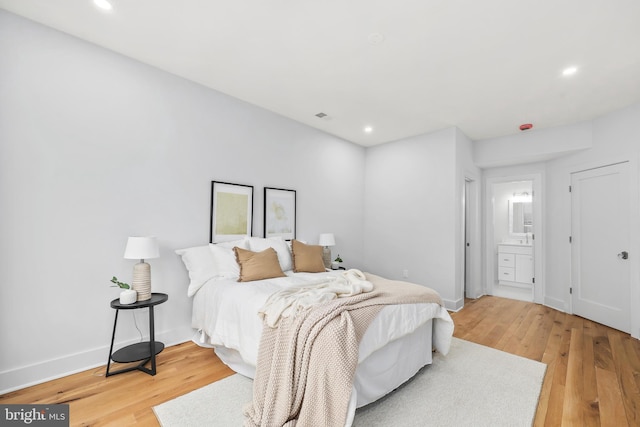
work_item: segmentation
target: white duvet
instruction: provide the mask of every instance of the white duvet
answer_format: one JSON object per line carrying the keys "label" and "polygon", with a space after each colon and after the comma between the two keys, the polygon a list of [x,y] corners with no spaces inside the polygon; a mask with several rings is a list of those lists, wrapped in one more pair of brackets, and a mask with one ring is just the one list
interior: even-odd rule
{"label": "white duvet", "polygon": [[[307,283],[316,283],[324,278],[342,274],[338,272],[314,273],[297,273],[287,272],[287,277],[249,282],[239,282],[227,279],[212,279],[205,283],[194,295],[192,320],[192,327],[201,332],[197,343],[217,347],[225,347],[236,351],[245,363],[255,368],[263,322],[258,313],[269,297],[279,291],[292,287],[298,287]],[[433,319],[432,343],[434,348],[444,354],[448,353],[453,331],[453,323],[446,309],[436,304],[404,304],[384,307],[369,327],[361,342],[359,352],[359,363],[386,345],[415,331]]]}

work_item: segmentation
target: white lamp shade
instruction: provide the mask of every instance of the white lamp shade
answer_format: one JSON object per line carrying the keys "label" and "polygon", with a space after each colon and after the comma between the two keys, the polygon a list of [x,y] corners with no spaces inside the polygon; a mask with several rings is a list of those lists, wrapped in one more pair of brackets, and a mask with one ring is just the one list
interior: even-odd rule
{"label": "white lamp shade", "polygon": [[159,257],[159,247],[157,242],[157,238],[153,236],[147,237],[129,237],[127,243],[124,256],[125,259],[150,259]]}
{"label": "white lamp shade", "polygon": [[333,233],[324,233],[319,235],[319,245],[322,246],[334,246],[335,244],[335,239]]}

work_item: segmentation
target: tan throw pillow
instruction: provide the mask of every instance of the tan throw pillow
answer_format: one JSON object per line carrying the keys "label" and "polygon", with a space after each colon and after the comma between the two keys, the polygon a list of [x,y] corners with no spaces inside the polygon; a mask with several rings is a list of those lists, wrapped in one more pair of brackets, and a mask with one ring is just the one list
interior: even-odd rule
{"label": "tan throw pillow", "polygon": [[324,272],[326,271],[323,260],[323,250],[322,246],[316,245],[308,245],[292,239],[292,250],[293,256],[294,272]]}
{"label": "tan throw pillow", "polygon": [[286,276],[280,267],[276,251],[272,248],[268,248],[260,252],[254,252],[236,247],[234,247],[237,262],[240,268],[240,273],[238,282],[245,282]]}

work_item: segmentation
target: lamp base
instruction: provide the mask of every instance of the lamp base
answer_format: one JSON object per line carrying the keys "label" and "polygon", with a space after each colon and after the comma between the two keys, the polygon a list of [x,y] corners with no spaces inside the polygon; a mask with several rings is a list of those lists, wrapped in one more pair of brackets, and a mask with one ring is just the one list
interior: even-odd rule
{"label": "lamp base", "polygon": [[323,261],[325,268],[330,268],[331,264],[331,251],[328,246],[324,246],[323,249]]}
{"label": "lamp base", "polygon": [[136,291],[137,295],[137,301],[145,301],[151,299],[151,284],[150,265],[145,262],[141,262],[134,265],[132,289]]}

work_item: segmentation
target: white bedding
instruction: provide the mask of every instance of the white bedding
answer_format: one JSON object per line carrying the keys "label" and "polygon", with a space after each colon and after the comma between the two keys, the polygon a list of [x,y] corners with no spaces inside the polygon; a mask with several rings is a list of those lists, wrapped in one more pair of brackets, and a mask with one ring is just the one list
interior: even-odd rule
{"label": "white bedding", "polygon": [[[453,323],[446,309],[436,304],[403,304],[384,307],[365,333],[359,347],[359,363],[354,381],[356,393],[352,396],[352,402],[359,407],[369,403],[389,392],[415,374],[419,368],[431,362],[431,346],[444,354],[448,352],[453,331]],[[287,272],[287,277],[249,282],[239,282],[227,279],[213,279],[206,282],[195,294],[193,303],[192,326],[199,331],[199,335],[194,341],[201,345],[214,347],[221,359],[239,373],[253,378],[262,328],[262,321],[258,314],[268,297],[281,289],[317,281],[324,277],[340,274],[340,272],[312,273],[297,273]]]}

